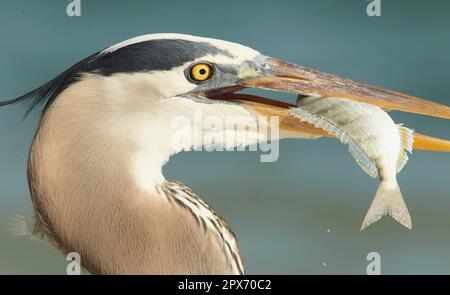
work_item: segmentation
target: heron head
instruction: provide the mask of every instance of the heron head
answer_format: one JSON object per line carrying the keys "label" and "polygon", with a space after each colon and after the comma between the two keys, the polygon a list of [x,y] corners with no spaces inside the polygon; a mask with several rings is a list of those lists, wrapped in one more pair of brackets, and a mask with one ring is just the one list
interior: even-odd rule
{"label": "heron head", "polygon": [[[336,76],[266,56],[255,50],[242,45],[221,40],[177,34],[151,34],[130,39],[105,49],[79,62],[51,81],[30,93],[4,104],[25,99],[31,96],[37,97],[35,102],[46,101],[46,111],[56,102],[71,106],[77,103],[83,110],[83,120],[91,114],[95,120],[104,122],[127,135],[137,138],[149,137],[148,130],[158,130],[159,136],[164,135],[166,145],[174,135],[174,120],[183,117],[189,119],[180,125],[189,128],[183,132],[201,131],[206,136],[219,132],[229,133],[230,137],[250,138],[242,135],[253,135],[249,141],[233,141],[232,145],[246,145],[270,138],[295,137],[315,138],[326,134],[313,126],[290,117],[288,109],[296,106],[260,96],[239,93],[246,88],[264,89],[311,96],[335,96],[373,104],[387,110],[397,110],[450,119],[450,108],[436,103]],[[278,118],[280,133],[275,135],[250,129],[249,125],[259,127],[261,116]],[[194,141],[171,148],[171,153],[205,144],[201,136]],[[247,121],[241,125],[216,122],[224,117]],[[73,92],[74,103],[67,99],[57,99],[61,94]],[[196,122],[195,117],[200,113],[203,119],[210,117],[213,123]],[[215,144],[227,145],[224,138]]]}
{"label": "heron head", "polygon": [[[336,76],[266,56],[255,50],[239,44],[213,39],[177,34],[151,34],[130,39],[101,51],[85,63],[85,68],[81,71],[108,77],[110,82],[120,83],[121,87],[116,87],[114,83],[109,83],[110,89],[129,89],[125,105],[129,104],[125,109],[133,109],[144,110],[148,107],[155,111],[155,104],[170,103],[173,111],[164,113],[167,117],[191,113],[195,110],[201,110],[207,114],[221,117],[246,115],[255,118],[260,115],[279,116],[281,124],[281,131],[295,132],[313,136],[321,133],[305,123],[296,122],[288,116],[287,111],[292,105],[259,96],[240,94],[239,91],[246,88],[259,88],[303,95],[322,96],[336,96],[373,104],[387,110],[397,110],[446,118],[450,118],[450,108],[436,103]],[[117,93],[110,98],[116,100]],[[141,93],[135,96],[137,89]]]}

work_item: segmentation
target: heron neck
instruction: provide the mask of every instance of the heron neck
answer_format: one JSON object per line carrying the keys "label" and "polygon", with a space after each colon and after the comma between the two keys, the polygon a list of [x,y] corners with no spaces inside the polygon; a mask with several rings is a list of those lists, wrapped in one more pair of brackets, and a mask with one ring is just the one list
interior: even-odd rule
{"label": "heron neck", "polygon": [[139,99],[138,107],[145,106],[152,90],[131,85],[131,89],[141,89],[137,93],[125,95],[124,85],[104,84],[104,78],[89,77],[65,90],[52,104],[42,118],[30,152],[28,175],[32,198],[37,214],[37,231],[46,234],[51,242],[66,252],[78,252],[81,256],[81,262],[90,272],[102,274],[134,273],[145,274],[233,274],[244,273],[234,235],[219,215],[186,188],[179,185],[171,186],[162,178],[161,167],[172,153],[178,151],[171,146],[170,121],[163,115],[172,110],[183,112],[183,107],[177,106],[177,100],[160,104],[154,99],[146,110],[134,109],[135,105],[128,100]]}
{"label": "heron neck", "polygon": [[[94,273],[158,273],[169,271],[151,267],[152,263],[144,263],[148,259],[157,259],[168,255],[157,251],[153,254],[148,253],[152,247],[158,250],[157,237],[171,231],[167,226],[173,225],[170,209],[167,205],[167,201],[154,189],[156,184],[163,181],[161,167],[168,156],[155,150],[143,150],[149,146],[133,137],[133,126],[127,126],[118,119],[113,127],[111,116],[98,99],[95,87],[88,87],[86,80],[62,93],[46,112],[40,122],[30,153],[28,173],[33,203],[37,213],[37,230],[47,235],[51,242],[66,252],[74,251],[80,253],[83,265]],[[142,181],[136,179],[136,172],[150,184],[146,187],[142,187]]]}

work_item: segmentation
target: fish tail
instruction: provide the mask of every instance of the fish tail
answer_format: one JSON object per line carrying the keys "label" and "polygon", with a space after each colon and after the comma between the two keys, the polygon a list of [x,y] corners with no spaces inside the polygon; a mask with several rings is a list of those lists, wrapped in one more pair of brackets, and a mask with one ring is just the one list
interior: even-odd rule
{"label": "fish tail", "polygon": [[361,228],[361,231],[384,216],[389,215],[401,224],[409,229],[412,229],[412,223],[410,215],[403,198],[398,184],[395,180],[395,183],[390,183],[386,181],[381,181],[374,198],[363,221]]}

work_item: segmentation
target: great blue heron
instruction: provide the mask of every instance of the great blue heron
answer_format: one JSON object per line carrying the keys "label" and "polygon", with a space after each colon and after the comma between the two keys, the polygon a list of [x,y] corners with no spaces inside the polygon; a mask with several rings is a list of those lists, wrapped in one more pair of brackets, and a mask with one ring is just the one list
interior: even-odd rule
{"label": "great blue heron", "polygon": [[[175,116],[193,117],[195,109],[214,116],[243,116],[258,124],[258,115],[278,116],[280,120],[280,134],[275,140],[285,138],[315,138],[329,135],[324,132],[288,116],[287,110],[291,105],[260,97],[235,93],[247,87],[268,89],[305,95],[327,96],[332,95],[377,105],[385,109],[406,111],[450,119],[450,107],[342,78],[265,56],[248,47],[226,41],[176,34],[151,34],[130,39],[94,54],[74,65],[49,82],[27,94],[0,104],[4,105],[25,101],[31,102],[31,109],[40,103],[44,103],[44,110],[29,154],[28,177],[33,204],[36,212],[34,233],[46,235],[50,242],[64,252],[79,252],[83,266],[94,274],[245,274],[234,234],[221,217],[182,183],[165,180],[160,170],[172,154],[204,144],[201,137],[190,142],[173,144],[174,129],[170,125]],[[416,134],[415,148],[433,150],[450,150],[449,142]],[[262,135],[247,137],[249,130],[232,128],[228,130],[237,140],[234,144],[249,145],[267,137]],[[188,131],[201,131],[204,137],[213,131],[194,124],[188,124]],[[214,142],[221,145],[227,142]]]}

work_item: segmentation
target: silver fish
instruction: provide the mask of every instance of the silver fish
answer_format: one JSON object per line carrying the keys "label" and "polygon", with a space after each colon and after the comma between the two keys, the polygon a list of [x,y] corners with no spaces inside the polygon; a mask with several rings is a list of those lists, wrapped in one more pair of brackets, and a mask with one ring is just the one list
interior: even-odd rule
{"label": "silver fish", "polygon": [[401,125],[396,125],[387,113],[377,106],[335,97],[300,97],[297,103],[298,108],[291,109],[290,113],[301,120],[306,121],[337,137],[342,143],[348,145],[348,150],[361,168],[370,176],[374,178],[380,177],[380,184],[361,226],[361,230],[388,214],[407,228],[412,229],[411,218],[403,198],[395,175],[402,170],[408,160],[408,152],[412,153],[413,137],[413,131]]}

